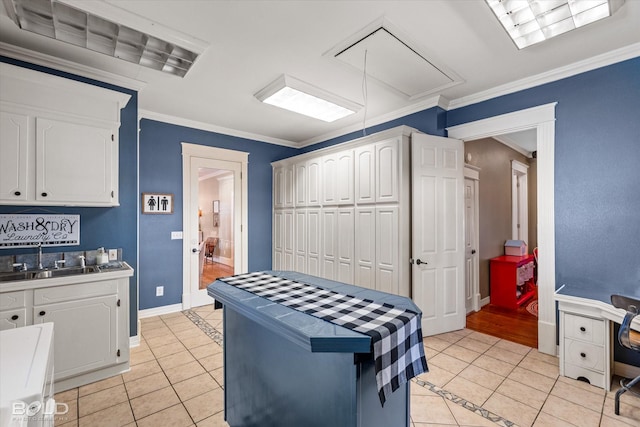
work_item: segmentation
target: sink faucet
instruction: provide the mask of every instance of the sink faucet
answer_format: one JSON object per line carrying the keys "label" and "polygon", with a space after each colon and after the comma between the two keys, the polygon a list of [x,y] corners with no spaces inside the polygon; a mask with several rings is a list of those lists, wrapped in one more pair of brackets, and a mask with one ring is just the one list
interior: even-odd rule
{"label": "sink faucet", "polygon": [[38,254],[37,259],[38,269],[41,270],[43,269],[42,260],[42,244],[43,243],[39,242],[37,248],[38,246]]}
{"label": "sink faucet", "polygon": [[20,271],[27,271],[27,267],[26,263],[13,263],[12,266],[14,269],[19,267],[20,269]]}

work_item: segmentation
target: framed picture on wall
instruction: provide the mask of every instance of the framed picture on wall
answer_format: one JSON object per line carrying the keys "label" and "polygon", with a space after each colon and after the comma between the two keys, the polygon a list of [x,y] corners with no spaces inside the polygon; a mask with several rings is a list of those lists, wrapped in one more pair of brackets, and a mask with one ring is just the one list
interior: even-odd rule
{"label": "framed picture on wall", "polygon": [[169,193],[142,193],[141,205],[143,214],[173,214],[174,195]]}
{"label": "framed picture on wall", "polygon": [[219,200],[214,200],[213,203],[213,213],[219,213]]}

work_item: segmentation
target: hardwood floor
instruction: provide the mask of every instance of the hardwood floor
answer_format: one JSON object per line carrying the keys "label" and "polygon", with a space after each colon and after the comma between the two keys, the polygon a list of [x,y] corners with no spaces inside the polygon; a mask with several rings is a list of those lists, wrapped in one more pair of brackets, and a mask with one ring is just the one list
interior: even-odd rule
{"label": "hardwood floor", "polygon": [[205,262],[202,274],[200,278],[200,289],[204,289],[215,280],[220,277],[224,277],[233,275],[234,271],[233,267],[223,264],[215,262]]}
{"label": "hardwood floor", "polygon": [[506,309],[489,304],[483,307],[480,311],[470,313],[467,317],[467,328],[490,335],[521,344],[534,348],[538,348],[537,324],[538,318],[530,313],[525,309],[526,304],[516,310],[512,310]]}

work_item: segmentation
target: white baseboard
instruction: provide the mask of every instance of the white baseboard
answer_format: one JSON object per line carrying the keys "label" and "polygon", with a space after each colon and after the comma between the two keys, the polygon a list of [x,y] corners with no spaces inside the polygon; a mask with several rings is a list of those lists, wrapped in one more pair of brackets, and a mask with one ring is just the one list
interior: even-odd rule
{"label": "white baseboard", "polygon": [[615,361],[614,364],[614,372],[615,374],[625,378],[634,378],[640,375],[640,367],[634,366]]}
{"label": "white baseboard", "polygon": [[180,303],[178,304],[168,305],[159,307],[155,307],[150,309],[140,310],[138,312],[138,319],[146,318],[155,316],[159,315],[168,314],[180,311],[182,311],[182,304]]}
{"label": "white baseboard", "polygon": [[490,296],[480,299],[480,307],[482,307],[489,304],[490,302]]}
{"label": "white baseboard", "polygon": [[130,336],[130,348],[137,347],[140,345],[140,335],[136,335],[134,336]]}

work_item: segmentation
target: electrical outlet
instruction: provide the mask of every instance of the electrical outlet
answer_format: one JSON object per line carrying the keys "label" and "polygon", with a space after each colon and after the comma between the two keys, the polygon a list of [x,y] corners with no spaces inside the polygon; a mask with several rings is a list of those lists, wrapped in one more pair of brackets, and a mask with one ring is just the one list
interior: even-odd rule
{"label": "electrical outlet", "polygon": [[109,249],[108,252],[108,257],[109,261],[116,261],[118,258],[118,250],[116,249]]}
{"label": "electrical outlet", "polygon": [[159,297],[164,295],[164,287],[162,286],[157,286],[156,289],[156,296]]}

